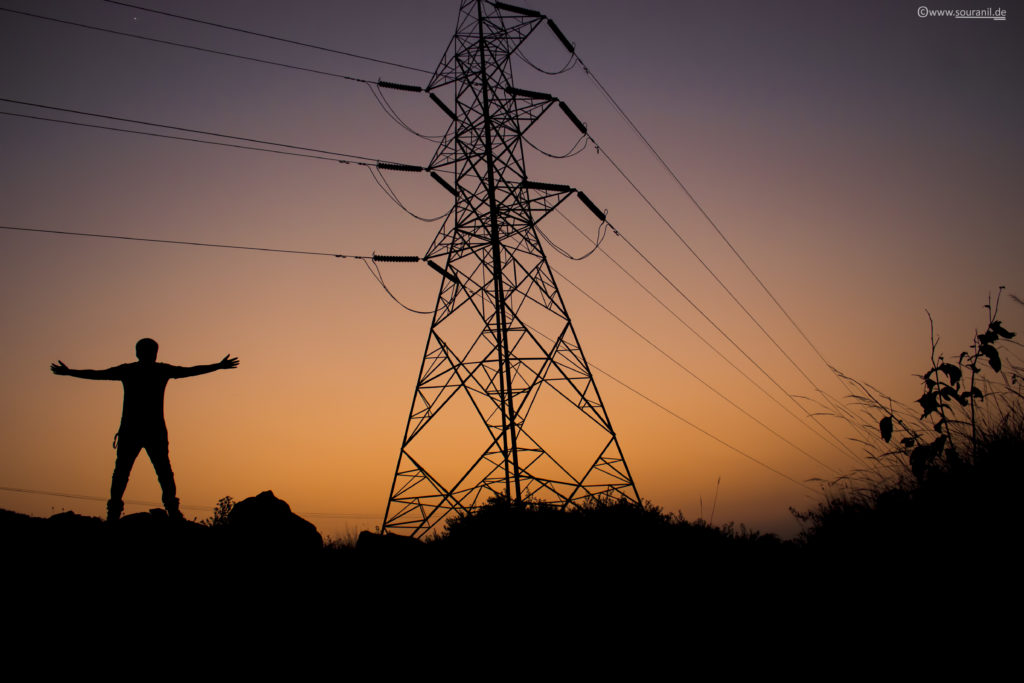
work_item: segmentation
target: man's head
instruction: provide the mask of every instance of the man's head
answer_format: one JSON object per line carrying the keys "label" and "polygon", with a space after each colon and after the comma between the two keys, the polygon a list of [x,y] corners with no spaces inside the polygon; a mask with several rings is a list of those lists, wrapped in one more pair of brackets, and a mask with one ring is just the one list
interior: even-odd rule
{"label": "man's head", "polygon": [[138,359],[143,362],[155,362],[158,350],[158,345],[156,341],[150,338],[143,338],[138,341],[136,345],[136,354]]}

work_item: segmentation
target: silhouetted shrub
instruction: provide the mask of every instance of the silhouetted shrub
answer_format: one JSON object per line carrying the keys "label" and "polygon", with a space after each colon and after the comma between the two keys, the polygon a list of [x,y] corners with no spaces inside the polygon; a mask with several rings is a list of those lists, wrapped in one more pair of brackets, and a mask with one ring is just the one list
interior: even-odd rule
{"label": "silhouetted shrub", "polygon": [[882,411],[878,432],[882,443],[896,446],[880,449],[875,470],[863,470],[828,489],[826,500],[811,510],[793,513],[805,524],[800,540],[809,549],[869,563],[919,563],[932,578],[938,564],[946,571],[970,566],[972,575],[981,567],[995,563],[1018,539],[1021,516],[1016,500],[1024,455],[1024,397],[1021,392],[1022,369],[1000,351],[1000,343],[1011,343],[1015,334],[1005,329],[997,318],[999,297],[989,305],[987,330],[976,335],[970,349],[951,364],[938,351],[933,333],[931,367],[921,377],[924,387],[917,403],[923,411],[920,417],[891,407],[899,404],[863,386],[862,406]]}

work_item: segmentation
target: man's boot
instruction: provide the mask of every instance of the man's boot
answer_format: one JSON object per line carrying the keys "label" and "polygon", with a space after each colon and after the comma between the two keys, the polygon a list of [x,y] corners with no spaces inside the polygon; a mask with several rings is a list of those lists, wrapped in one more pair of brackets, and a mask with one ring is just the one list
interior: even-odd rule
{"label": "man's boot", "polygon": [[123,501],[110,499],[107,504],[107,517],[106,521],[109,523],[113,523],[118,521],[121,515],[124,506]]}
{"label": "man's boot", "polygon": [[172,498],[164,499],[164,505],[170,519],[177,522],[184,521],[184,517],[180,511],[180,503],[179,498],[176,497]]}

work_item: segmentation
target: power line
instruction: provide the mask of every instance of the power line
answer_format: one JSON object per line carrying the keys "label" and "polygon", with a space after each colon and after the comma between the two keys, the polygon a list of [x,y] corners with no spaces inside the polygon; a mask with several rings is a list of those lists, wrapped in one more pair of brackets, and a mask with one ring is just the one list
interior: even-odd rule
{"label": "power line", "polygon": [[600,247],[612,226],[606,221],[602,221],[598,226],[595,237],[591,238],[574,222],[566,216],[556,206],[555,211],[578,232],[594,244],[592,247],[584,253],[578,256],[574,256],[555,242],[537,225],[534,226],[541,238],[557,252],[566,258],[575,261],[581,261],[587,258],[599,249],[607,255]]}
{"label": "power line", "polygon": [[288,156],[316,159],[351,165],[376,166],[376,163],[349,160],[304,153],[281,150],[208,140],[136,130],[111,126],[71,121],[49,117],[4,111],[0,111],[0,115],[9,116],[28,119],[117,132],[126,133],[171,140],[185,141],[216,146],[271,153]]}
{"label": "power line", "polygon": [[371,274],[389,296],[395,302],[404,309],[412,313],[424,315],[432,314],[434,310],[420,310],[412,308],[401,301],[388,287],[385,283],[379,267],[375,261],[371,260],[364,260],[364,263]]}
{"label": "power line", "polygon": [[361,83],[373,83],[370,80],[333,72],[295,65],[219,50],[168,40],[155,38],[117,30],[16,10],[0,7],[0,11],[77,27],[150,42],[177,47],[269,65],[310,73],[338,78]]}
{"label": "power line", "polygon": [[[716,330],[728,341],[756,368],[773,384],[810,417],[809,411],[798,403],[792,395],[759,363],[740,347],[738,343],[716,323],[662,271],[629,239],[616,230],[616,234],[628,245],[660,276]],[[860,461],[851,449],[825,426],[818,422],[819,426],[832,437],[842,450],[859,465]],[[811,381],[812,386],[817,386]]]}
{"label": "power line", "polygon": [[[688,303],[745,358],[787,397],[810,417],[812,416],[807,409],[799,404],[791,393],[786,390],[763,366],[754,359],[701,308],[673,282],[631,241],[617,230],[617,235],[629,246]],[[815,421],[839,446],[849,457],[859,464],[860,462],[852,450],[843,441],[824,425],[819,422]],[[811,381],[812,386],[817,386]]]}
{"label": "power line", "polygon": [[421,133],[413,128],[401,118],[388,101],[381,90],[380,86],[375,84],[368,84],[371,94],[381,108],[395,123],[408,132],[419,138],[436,143],[442,139],[444,135],[430,135]]}
{"label": "power line", "polygon": [[[609,102],[652,153],[720,237],[771,299],[824,364],[841,383],[847,386],[836,369],[809,338],[724,234],[707,212],[678,177],[622,108],[580,58],[579,63],[587,75],[595,84]],[[847,420],[852,422],[855,418],[852,411],[818,385],[794,360],[710,268],[682,236],[653,205],[609,155],[605,152],[607,159],[659,217],[680,241],[705,268],[725,291],[779,351],[822,397],[827,400],[831,409],[843,414]],[[571,53],[576,54],[574,48]]]}
{"label": "power line", "polygon": [[[214,132],[128,118],[90,112],[74,109],[41,104],[20,100],[0,97],[0,102],[5,102],[38,108],[122,122],[131,123],[165,129],[211,136],[221,138],[268,145],[309,152],[345,157],[371,162],[375,165],[384,161],[364,156],[306,147]],[[140,132],[123,129],[111,129],[129,132]],[[182,138],[191,141],[198,141],[190,138]]]}
{"label": "power line", "polygon": [[[790,362],[807,381],[813,387],[822,395],[830,398],[782,348],[707,264],[686,241],[635,183],[604,150],[604,156],[658,217],[680,240],[690,252],[724,290]],[[791,395],[758,363],[747,353],[688,296],[644,254],[627,238],[617,230],[615,234],[622,239],[685,300],[692,306],[725,338],[750,362],[775,385],[795,402]],[[819,423],[850,457],[859,463],[860,461],[851,449],[829,430]],[[597,143],[591,136],[591,140],[597,147]],[[808,411],[797,403],[804,412]]]}
{"label": "power line", "polygon": [[632,120],[582,60],[578,60],[587,76],[591,79],[629,126],[641,140],[685,194],[736,257],[817,355],[830,369],[834,369],[832,365],[791,316],[739,252],[700,203],[644,135]]}
{"label": "power line", "polygon": [[[746,380],[813,434],[831,446],[836,445],[813,428],[760,384],[747,374],[717,347],[690,325],[663,300],[653,292],[600,245],[594,245],[600,252],[649,296],[663,308],[700,341]],[[591,239],[582,229],[556,208],[555,211],[564,219],[578,232],[586,238]]]}
{"label": "power line", "polygon": [[567,62],[561,68],[554,70],[547,70],[537,65],[527,58],[521,51],[517,51],[515,55],[530,67],[537,71],[547,75],[559,75],[567,72],[574,68],[579,61],[575,54],[572,54]]}
{"label": "power line", "polygon": [[[707,263],[693,248],[651,201],[605,150],[603,150],[604,156],[660,219],[665,224],[719,285],[751,320],[808,382],[820,392],[822,391],[794,360],[785,352],[779,344],[748,309],[743,305],[735,295]],[[596,146],[596,141],[591,138]],[[632,246],[631,242],[625,240]]]}
{"label": "power line", "polygon": [[675,358],[649,338],[598,301],[581,287],[560,272],[552,268],[553,272],[584,295],[588,299],[670,361],[698,382],[748,418],[790,446],[816,463],[836,474],[841,474],[836,469],[819,459],[775,430],[719,391]]}
{"label": "power line", "polygon": [[549,152],[541,148],[532,142],[524,135],[522,139],[526,144],[536,151],[547,157],[555,159],[566,159],[577,155],[584,151],[588,145],[589,139],[587,135],[583,134],[566,153],[558,154]]}
{"label": "power line", "polygon": [[107,234],[54,230],[50,229],[30,228],[0,225],[0,229],[4,230],[74,236],[154,243],[241,250],[303,255],[321,256],[346,259],[373,260],[374,256],[357,255],[327,252],[283,249],[275,248],[200,242],[137,237]]}
{"label": "power line", "polygon": [[108,3],[182,20],[267,39],[354,58],[422,73],[432,75],[431,71],[405,65],[390,61],[361,55],[324,46],[294,40],[241,28],[227,25],[169,12],[145,7],[116,0],[102,0]]}
{"label": "power line", "polygon": [[387,287],[376,261],[416,262],[422,260],[418,257],[399,257],[375,255],[356,255],[339,253],[259,247],[152,238],[146,238],[117,235],[19,227],[0,225],[0,230],[98,238],[185,246],[204,247],[300,255],[321,256],[336,258],[363,260],[371,274],[389,296],[404,309],[416,314],[429,314],[433,312],[417,310],[406,305]]}
{"label": "power line", "polygon": [[[673,417],[720,444],[753,462],[802,488],[816,494],[819,493],[806,484],[797,480],[709,432],[635,388],[594,364],[588,361],[587,365],[633,393],[664,411]],[[555,341],[550,337],[531,326],[527,326],[532,332],[552,342]]]}
{"label": "power line", "polygon": [[442,214],[435,217],[423,217],[413,212],[404,205],[401,201],[382,173],[377,169],[370,165],[368,169],[374,181],[389,199],[410,216],[420,221],[429,223],[438,221],[446,217],[451,214],[454,208],[448,210]]}
{"label": "power line", "polygon": [[[822,389],[791,357],[757,319],[739,300],[710,267],[696,252],[675,228],[653,204],[632,180],[606,152],[605,156],[613,166],[627,182],[648,205],[661,220],[700,263],[722,288],[734,301],[740,308],[755,324],[780,352],[808,382],[815,390],[829,401],[832,408],[845,415],[848,421],[853,419],[852,412],[846,407],[841,405],[837,400]],[[592,73],[583,60],[579,58],[579,63],[586,73],[593,81],[616,110],[655,155],[662,164],[670,173],[689,198],[724,240],[727,239],[700,204],[696,200],[686,187],[672,171],[664,160],[656,151],[647,139],[643,135],[617,102]],[[552,21],[548,19],[549,26],[571,55],[578,57],[574,45],[557,29]],[[834,439],[856,460],[854,453],[832,433],[824,425],[820,425]],[[757,277],[731,244],[726,240],[730,247],[741,260],[755,278]],[[832,365],[827,363],[815,346],[814,349],[834,374],[835,370]],[[783,311],[790,320],[792,324],[797,325],[783,308]],[[590,141],[599,149],[601,148],[591,136]],[[797,405],[811,417],[810,413],[804,407]],[[758,278],[758,282],[768,291],[763,282]],[[782,308],[773,295],[772,300]],[[779,384],[775,380],[768,376],[774,383]],[[678,291],[674,284],[668,282]],[[793,397],[784,391],[794,401]],[[586,128],[580,127],[585,132]],[[749,360],[753,361],[744,353]],[[809,339],[804,336],[810,344]],[[758,368],[764,371],[755,363]],[[802,331],[797,328],[801,333],[803,335]],[[715,325],[716,329],[720,329]]]}

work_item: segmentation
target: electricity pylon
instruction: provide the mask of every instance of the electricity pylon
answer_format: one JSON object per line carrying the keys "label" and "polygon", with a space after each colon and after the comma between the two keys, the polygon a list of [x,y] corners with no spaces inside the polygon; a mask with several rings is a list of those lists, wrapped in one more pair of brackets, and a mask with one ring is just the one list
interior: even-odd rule
{"label": "electricity pylon", "polygon": [[[639,496],[538,237],[536,223],[575,192],[571,187],[527,180],[522,144],[524,132],[558,100],[549,95],[514,88],[509,60],[517,48],[544,19],[538,12],[480,0],[462,0],[457,29],[426,91],[453,120],[431,162],[432,176],[455,195],[455,204],[425,255],[446,262],[382,529],[422,536],[451,513],[471,511],[496,495],[514,503],[526,501],[566,506],[598,498],[625,498],[639,503]],[[586,129],[564,104],[559,106],[584,133]],[[452,106],[436,93],[455,91]],[[604,217],[582,193],[577,193],[592,212]]]}

